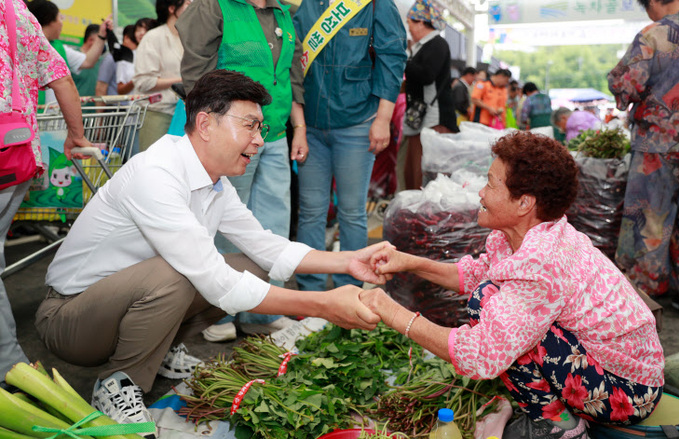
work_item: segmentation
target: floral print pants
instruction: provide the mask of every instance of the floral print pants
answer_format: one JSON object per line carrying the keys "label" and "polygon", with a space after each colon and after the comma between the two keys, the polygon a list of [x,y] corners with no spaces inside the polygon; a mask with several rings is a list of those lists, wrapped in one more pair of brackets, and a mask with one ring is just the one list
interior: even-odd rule
{"label": "floral print pants", "polygon": [[627,274],[636,286],[652,296],[662,295],[668,291],[679,292],[679,230],[677,226],[679,189],[679,153],[673,152],[664,154],[633,151],[628,176],[621,227],[616,255],[616,262]]}
{"label": "floral print pants", "polygon": [[[554,323],[535,348],[518,358],[512,366],[500,376],[513,397],[526,414],[535,421],[558,417],[567,408],[574,414],[588,420],[608,424],[628,425],[637,423],[649,416],[662,396],[662,387],[651,387],[635,383],[606,371],[586,351],[573,334]],[[467,309],[471,322],[478,322],[481,316],[481,302],[486,288],[496,289],[500,288],[489,280],[480,284],[470,296]]]}

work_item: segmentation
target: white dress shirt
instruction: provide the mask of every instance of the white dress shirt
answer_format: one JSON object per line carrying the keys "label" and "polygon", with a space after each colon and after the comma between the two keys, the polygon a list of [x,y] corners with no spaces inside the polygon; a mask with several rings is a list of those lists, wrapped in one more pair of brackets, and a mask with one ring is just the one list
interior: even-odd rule
{"label": "white dress shirt", "polygon": [[107,276],[155,256],[161,256],[175,269],[189,280],[208,302],[231,314],[252,309],[262,301],[268,292],[270,285],[248,272],[238,272],[227,265],[213,243],[214,236],[219,231],[245,254],[269,273],[272,279],[287,280],[311,248],[276,235],[264,229],[241,201],[225,176],[214,185],[197,156],[187,136],[181,137],[166,135],[144,152],[135,156],[116,173],[95,195],[78,217],[47,271],[46,283],[63,295],[77,294]]}

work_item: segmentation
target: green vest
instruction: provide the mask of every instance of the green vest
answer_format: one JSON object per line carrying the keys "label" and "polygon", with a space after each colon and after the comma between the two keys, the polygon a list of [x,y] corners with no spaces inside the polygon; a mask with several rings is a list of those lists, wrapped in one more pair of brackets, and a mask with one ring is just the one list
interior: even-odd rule
{"label": "green vest", "polygon": [[291,18],[287,7],[274,10],[275,19],[282,31],[282,48],[278,62],[274,70],[272,53],[253,7],[244,0],[219,0],[223,16],[224,26],[222,39],[218,52],[217,68],[238,71],[263,85],[272,96],[272,103],[262,108],[265,123],[270,124],[270,133],[265,141],[275,141],[285,136],[285,126],[291,112],[292,100],[292,90],[290,80],[290,72],[295,46],[295,33]]}

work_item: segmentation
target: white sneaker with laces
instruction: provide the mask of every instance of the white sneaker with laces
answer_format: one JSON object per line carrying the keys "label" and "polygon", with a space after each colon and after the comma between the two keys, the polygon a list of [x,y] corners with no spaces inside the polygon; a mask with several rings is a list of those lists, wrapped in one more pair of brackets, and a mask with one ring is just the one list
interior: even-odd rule
{"label": "white sneaker with laces", "polygon": [[[92,405],[95,409],[100,411],[115,421],[121,424],[151,422],[155,422],[153,418],[143,403],[143,393],[140,387],[134,384],[128,375],[123,372],[118,371],[103,381],[97,379],[92,397]],[[147,433],[143,435],[147,438],[157,438],[157,430],[153,433]]]}
{"label": "white sneaker with laces", "polygon": [[188,354],[188,350],[182,342],[180,344],[172,348],[166,355],[158,371],[158,374],[164,377],[172,379],[183,379],[188,378],[191,376],[197,365],[202,364],[203,361]]}

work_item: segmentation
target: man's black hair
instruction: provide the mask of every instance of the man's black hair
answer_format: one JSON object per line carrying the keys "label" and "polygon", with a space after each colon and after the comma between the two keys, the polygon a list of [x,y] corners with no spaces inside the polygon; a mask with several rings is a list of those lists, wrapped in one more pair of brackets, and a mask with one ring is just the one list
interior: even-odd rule
{"label": "man's black hair", "polygon": [[476,75],[477,71],[474,67],[466,67],[462,72],[461,76],[464,76],[470,74]]}
{"label": "man's black hair", "polygon": [[508,78],[512,78],[512,74],[510,70],[506,69],[498,69],[495,73],[495,75],[499,75],[504,76]]}
{"label": "man's black hair", "polygon": [[85,29],[83,42],[86,42],[91,35],[94,34],[98,33],[100,28],[100,25],[96,24],[90,24]]}
{"label": "man's black hair", "polygon": [[524,86],[523,89],[523,93],[526,94],[531,93],[535,91],[538,91],[538,88],[535,83],[531,82],[527,82]]}
{"label": "man's black hair", "polygon": [[26,3],[29,10],[36,18],[41,26],[46,26],[56,20],[60,12],[58,6],[54,3],[48,0],[33,0]]}
{"label": "man's black hair", "polygon": [[185,101],[187,121],[185,127],[185,132],[190,134],[195,130],[196,117],[199,112],[216,113],[223,115],[227,113],[233,101],[249,101],[264,106],[270,104],[272,99],[270,94],[261,84],[238,72],[222,69],[216,69],[205,74],[197,81]]}

